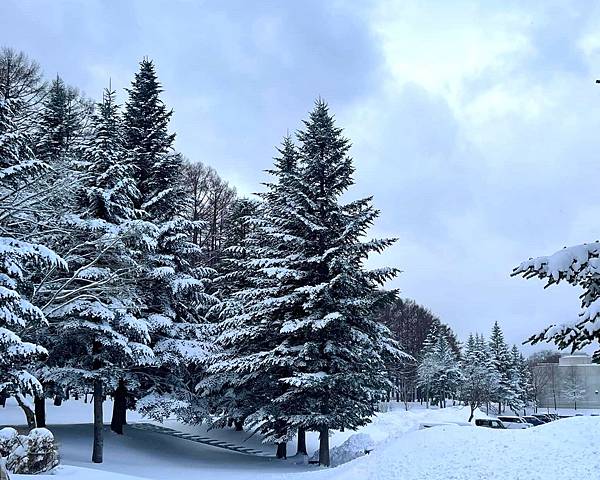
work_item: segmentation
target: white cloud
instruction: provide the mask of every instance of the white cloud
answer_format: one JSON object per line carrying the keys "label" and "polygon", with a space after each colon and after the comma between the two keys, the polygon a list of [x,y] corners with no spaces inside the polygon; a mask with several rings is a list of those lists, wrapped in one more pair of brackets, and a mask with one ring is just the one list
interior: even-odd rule
{"label": "white cloud", "polygon": [[510,341],[519,342],[549,323],[565,321],[578,313],[577,290],[563,287],[545,291],[542,284],[508,277],[514,265],[530,256],[550,253],[569,243],[595,240],[600,234],[596,218],[598,197],[592,180],[600,171],[596,160],[600,127],[600,87],[596,87],[589,72],[590,58],[600,54],[600,44],[581,12],[566,6],[563,13],[554,5],[519,6],[507,5],[497,10],[488,2],[451,3],[388,1],[380,4],[371,17],[372,28],[381,42],[386,67],[378,89],[344,110],[340,122],[354,142],[359,190],[372,193],[382,211],[381,228],[400,237],[400,243],[377,263],[393,262],[406,272],[394,284],[406,294],[430,306],[464,336],[469,330],[487,331],[495,319],[505,326]]}

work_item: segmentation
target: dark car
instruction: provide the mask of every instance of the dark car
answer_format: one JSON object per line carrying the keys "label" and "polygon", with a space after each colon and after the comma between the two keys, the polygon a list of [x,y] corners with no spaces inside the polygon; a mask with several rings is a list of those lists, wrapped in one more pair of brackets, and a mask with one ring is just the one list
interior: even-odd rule
{"label": "dark car", "polygon": [[479,427],[483,427],[495,429],[506,429],[506,426],[500,420],[483,418],[484,419],[476,419],[475,421],[475,425]]}
{"label": "dark car", "polygon": [[545,423],[548,423],[554,420],[550,415],[546,414],[533,414],[534,417]]}
{"label": "dark car", "polygon": [[526,420],[526,421],[534,426],[544,425],[543,424],[547,422],[545,422],[536,417],[532,415],[533,416],[525,416],[522,418]]}

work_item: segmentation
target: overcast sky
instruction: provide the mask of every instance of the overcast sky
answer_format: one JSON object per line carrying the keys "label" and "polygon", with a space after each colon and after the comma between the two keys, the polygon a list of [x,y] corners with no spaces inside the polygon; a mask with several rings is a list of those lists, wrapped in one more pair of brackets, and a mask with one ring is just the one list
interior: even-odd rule
{"label": "overcast sky", "polygon": [[594,83],[600,76],[600,6],[595,2],[539,1],[515,2],[379,1],[133,1],[58,1],[0,0],[0,44],[23,50],[39,62],[48,76],[57,74],[97,99],[111,76],[113,88],[127,87],[143,55],[153,59],[165,90],[164,99],[174,110],[172,129],[177,132],[177,148],[191,159],[212,165],[243,194],[257,191],[282,136],[299,128],[317,95],[325,98],[353,144],[352,152],[357,168],[352,198],[371,194],[382,215],[372,234],[399,237],[397,244],[373,263],[399,266],[404,272],[393,284],[405,295],[429,307],[464,338],[471,331],[488,333],[495,319],[501,323],[510,342],[519,342],[548,324],[571,319],[579,311],[578,292],[567,286],[544,290],[541,281],[510,278],[511,268],[528,257],[549,254],[564,246],[599,239],[600,195],[600,86]]}

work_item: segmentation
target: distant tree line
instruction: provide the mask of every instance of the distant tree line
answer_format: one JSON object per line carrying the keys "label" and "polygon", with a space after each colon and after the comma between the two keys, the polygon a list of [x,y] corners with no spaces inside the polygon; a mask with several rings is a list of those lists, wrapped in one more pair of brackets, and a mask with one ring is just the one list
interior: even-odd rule
{"label": "distant tree line", "polygon": [[441,407],[447,406],[447,401],[462,402],[471,407],[471,419],[476,409],[485,407],[486,411],[500,413],[509,409],[517,414],[530,404],[536,404],[540,389],[544,387],[533,366],[541,358],[548,359],[550,354],[539,354],[528,361],[514,344],[511,348],[506,344],[502,330],[496,321],[488,341],[480,334],[470,335],[465,344],[461,345],[453,331],[429,310],[410,299],[399,299],[382,310],[380,318],[411,358],[406,358],[387,366],[395,385],[387,394],[388,400],[392,398],[404,402],[407,409],[409,403],[416,401]]}

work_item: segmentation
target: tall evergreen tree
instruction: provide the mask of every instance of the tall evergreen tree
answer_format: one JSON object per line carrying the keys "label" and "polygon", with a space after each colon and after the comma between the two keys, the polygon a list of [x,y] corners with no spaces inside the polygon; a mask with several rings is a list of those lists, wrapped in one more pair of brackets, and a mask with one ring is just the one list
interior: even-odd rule
{"label": "tall evergreen tree", "polygon": [[511,397],[507,400],[507,404],[515,413],[525,408],[530,398],[531,390],[531,380],[530,373],[525,360],[523,356],[515,344],[510,351],[509,382],[512,393]]}
{"label": "tall evergreen tree", "polygon": [[82,145],[84,140],[84,131],[85,121],[90,109],[89,103],[82,99],[76,89],[65,84],[58,75],[51,84],[43,103],[37,124],[37,133],[38,139],[35,149],[35,155],[53,164],[63,157],[75,154]]}
{"label": "tall evergreen tree", "polygon": [[[35,394],[41,391],[41,384],[32,374],[33,361],[47,357],[47,350],[39,344],[25,341],[22,334],[28,330],[43,327],[47,322],[45,314],[30,301],[32,292],[31,276],[46,266],[52,268],[64,267],[64,261],[44,245],[30,242],[30,230],[26,226],[30,218],[28,199],[35,195],[35,184],[48,170],[47,165],[34,159],[29,140],[24,130],[17,125],[15,112],[21,109],[13,104],[19,100],[7,99],[0,89],[0,391],[4,395],[14,395],[18,402],[22,404],[21,396],[26,393]],[[30,417],[28,423],[32,426]]]}
{"label": "tall evergreen tree", "polygon": [[279,455],[285,456],[285,442],[294,431],[315,430],[320,432],[320,464],[329,465],[328,437],[330,428],[354,428],[367,423],[384,391],[392,386],[386,374],[386,355],[402,355],[388,330],[373,318],[374,311],[394,298],[395,292],[382,291],[377,287],[397,273],[396,269],[386,268],[369,271],[364,269],[363,263],[369,253],[382,251],[394,240],[361,240],[378,214],[368,198],[343,205],[339,198],[352,184],[353,165],[348,153],[349,142],[335,125],[326,104],[319,100],[305,125],[305,130],[297,134],[300,144],[297,149],[289,138],[285,139],[271,172],[276,182],[268,183],[259,217],[255,221],[256,229],[245,250],[249,255],[242,267],[253,281],[253,286],[237,293],[243,307],[241,313],[223,324],[220,340],[223,352],[208,369],[216,377],[228,377],[234,391],[253,392],[253,397],[243,404],[254,403],[249,422],[261,423],[262,432],[280,444]]}
{"label": "tall evergreen tree", "polygon": [[513,401],[515,394],[510,379],[510,367],[511,363],[509,350],[504,338],[501,328],[497,322],[495,322],[489,340],[489,348],[493,363],[499,376],[499,381],[495,399],[498,404],[498,413],[502,412],[503,405]]}
{"label": "tall evergreen tree", "polygon": [[431,396],[440,407],[445,407],[447,398],[453,397],[457,394],[461,379],[461,371],[458,357],[453,351],[444,330],[434,327],[424,343],[424,351],[419,365],[417,371],[419,384],[426,388],[427,402]]}
{"label": "tall evergreen tree", "polygon": [[303,259],[298,234],[304,226],[285,204],[292,201],[298,194],[291,185],[295,183],[298,153],[290,138],[285,138],[271,173],[277,181],[266,184],[267,192],[262,195],[263,201],[259,209],[253,208],[258,217],[245,219],[238,234],[243,242],[231,250],[233,256],[230,263],[238,269],[225,274],[229,286],[233,280],[237,288],[222,306],[223,313],[235,314],[219,324],[220,335],[216,339],[223,351],[212,360],[209,370],[213,375],[199,386],[209,387],[213,398],[219,398],[223,414],[257,423],[262,432],[279,444],[278,457],[286,457],[285,445],[291,434],[288,424],[282,419],[278,406],[271,401],[285,392],[286,387],[281,380],[290,376],[292,369],[287,333],[283,329],[284,322],[290,319],[293,311],[301,308],[298,303],[302,298],[294,293],[301,284],[302,273],[297,270],[298,261]]}
{"label": "tall evergreen tree", "polygon": [[135,200],[140,196],[134,179],[135,171],[127,156],[123,140],[123,126],[119,111],[119,107],[115,99],[116,93],[108,88],[103,93],[103,99],[96,107],[96,111],[92,119],[92,126],[93,134],[85,150],[85,169],[88,185],[81,193],[83,197],[79,199],[87,209],[89,215],[117,224],[129,220],[134,220],[137,216],[134,207]]}
{"label": "tall evergreen tree", "polygon": [[168,132],[168,126],[172,113],[159,97],[163,90],[158,80],[153,62],[145,58],[140,64],[140,69],[135,75],[131,88],[127,89],[129,96],[124,114],[125,134],[125,147],[129,151],[136,169],[137,181],[140,196],[136,204],[137,208],[145,210],[150,218],[172,219],[182,205],[177,191],[181,189],[182,161],[180,156],[171,152],[175,135]]}
{"label": "tall evergreen tree", "polygon": [[499,375],[492,361],[488,347],[482,337],[470,334],[465,347],[461,367],[462,378],[460,390],[462,399],[469,405],[470,409],[469,421],[472,420],[476,409],[490,401],[499,379]]}
{"label": "tall evergreen tree", "polygon": [[185,200],[182,186],[183,170],[183,157],[171,150],[175,135],[168,132],[168,126],[172,113],[166,107],[160,97],[162,90],[152,61],[144,58],[129,90],[124,117],[125,147],[135,168],[136,184],[140,194],[134,205],[144,219],[155,226],[154,247],[145,259],[138,286],[142,302],[142,314],[149,324],[156,364],[143,374],[148,380],[142,387],[143,400],[138,404],[147,414],[160,418],[172,413],[188,419],[203,419],[206,415],[205,408],[193,392],[202,370],[201,363],[210,352],[205,314],[218,300],[208,292],[211,277],[216,272],[202,263],[202,249],[192,241],[196,232],[201,232],[206,224],[201,220],[185,219]]}
{"label": "tall evergreen tree", "polygon": [[142,251],[153,230],[152,226],[135,220],[133,205],[138,193],[132,178],[132,171],[123,148],[118,108],[114,101],[114,92],[106,91],[93,119],[91,140],[85,151],[79,190],[75,194],[74,212],[62,218],[62,224],[69,232],[68,239],[58,239],[59,244],[67,253],[65,257],[73,274],[67,277],[56,276],[45,283],[45,308],[51,320],[53,364],[46,371],[46,379],[67,387],[94,388],[94,443],[92,461],[100,463],[103,459],[102,437],[103,421],[102,406],[105,392],[116,389],[116,383],[125,376],[128,369],[152,362],[155,356],[148,346],[150,342],[148,326],[144,318],[139,316],[140,304],[136,283]]}
{"label": "tall evergreen tree", "polygon": [[282,328],[289,334],[291,351],[295,354],[293,374],[283,381],[289,390],[274,402],[295,412],[285,419],[291,425],[320,432],[320,463],[329,465],[328,437],[330,428],[355,428],[367,423],[383,390],[391,386],[385,372],[386,355],[391,352],[400,355],[388,329],[372,318],[374,311],[394,298],[396,292],[386,292],[377,287],[398,273],[396,268],[365,270],[363,263],[370,253],[382,251],[395,241],[388,239],[361,240],[380,212],[373,208],[370,197],[343,205],[339,199],[354,182],[352,158],[347,154],[351,144],[336,125],[325,102],[318,100],[303,129],[298,134],[301,171],[298,176],[300,183],[299,207],[294,210],[304,224],[304,230],[299,234],[304,260],[298,269],[302,274],[302,284],[294,292],[302,297],[302,310],[285,322]]}

